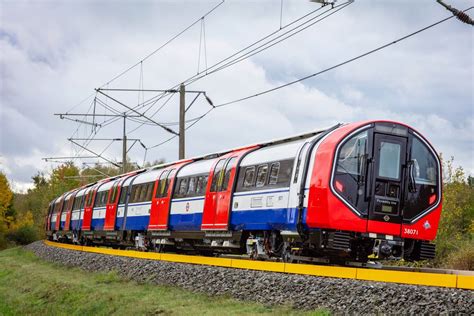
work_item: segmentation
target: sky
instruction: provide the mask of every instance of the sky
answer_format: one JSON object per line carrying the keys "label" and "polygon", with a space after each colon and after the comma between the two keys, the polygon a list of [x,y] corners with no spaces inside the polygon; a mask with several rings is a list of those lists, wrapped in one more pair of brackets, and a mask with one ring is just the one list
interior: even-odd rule
{"label": "sky", "polygon": [[[291,28],[287,25],[321,6],[306,0],[226,1],[203,19],[198,19],[222,1],[110,1],[0,0],[0,170],[6,174],[16,192],[21,192],[33,186],[31,177],[40,172],[47,174],[59,163],[45,162],[43,157],[90,156],[66,139],[73,138],[122,138],[123,124],[121,120],[105,126],[105,117],[96,118],[100,128],[59,118],[55,113],[93,113],[94,88],[169,89],[269,34],[280,35]],[[474,28],[455,19],[450,20],[376,53],[310,79],[265,95],[213,110],[188,130],[186,136],[186,153],[189,157],[328,127],[340,122],[345,123],[371,119],[386,119],[400,121],[413,127],[426,136],[444,157],[451,157],[470,174],[474,174]],[[381,1],[357,0],[348,6],[297,34],[251,57],[186,86],[186,90],[205,91],[214,104],[220,104],[269,89],[322,70],[413,32],[451,15],[434,0],[391,0]],[[178,158],[177,138],[148,150],[137,144],[129,152],[130,159],[140,165],[160,159],[172,161]],[[139,107],[154,119],[177,131],[179,96],[173,95],[157,102],[151,107]],[[140,139],[146,147],[152,147],[168,139],[171,135],[159,127],[146,124],[133,131],[141,123],[126,121],[127,137]],[[94,140],[86,146],[113,161],[121,161],[122,143]],[[154,92],[140,93],[111,91],[106,93],[128,106],[136,106],[158,94]],[[186,113],[186,119],[199,117],[211,108],[201,95]],[[126,107],[98,95],[109,109],[96,104],[96,114],[111,114],[113,110],[124,112]],[[194,22],[199,22],[148,58],[144,58]],[[470,0],[446,1],[462,10],[473,5]],[[103,159],[74,159],[77,167]],[[110,80],[135,64],[139,64],[108,84]],[[187,94],[187,103],[192,102],[193,94]],[[314,14],[330,10],[329,5]]]}

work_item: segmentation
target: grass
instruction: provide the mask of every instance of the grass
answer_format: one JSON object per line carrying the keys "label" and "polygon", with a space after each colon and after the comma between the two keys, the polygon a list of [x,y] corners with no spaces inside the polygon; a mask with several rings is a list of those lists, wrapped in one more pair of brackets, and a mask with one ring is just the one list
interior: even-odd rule
{"label": "grass", "polygon": [[202,294],[198,294],[178,288],[148,284],[139,284],[135,282],[122,279],[116,272],[102,273],[93,273],[60,265],[50,263],[38,258],[32,253],[20,248],[14,248],[0,252],[0,315],[153,315],[157,314],[170,315],[328,315],[327,311],[321,310],[310,312],[300,312],[288,307],[266,307],[260,304],[244,302],[221,296],[212,297]]}

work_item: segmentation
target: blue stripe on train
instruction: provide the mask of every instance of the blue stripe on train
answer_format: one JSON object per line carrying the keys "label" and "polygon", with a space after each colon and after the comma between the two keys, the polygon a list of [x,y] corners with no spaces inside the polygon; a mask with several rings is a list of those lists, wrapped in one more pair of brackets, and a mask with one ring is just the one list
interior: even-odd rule
{"label": "blue stripe on train", "polygon": [[71,220],[71,229],[74,230],[81,230],[82,226],[82,220],[78,219],[80,220]]}
{"label": "blue stripe on train", "polygon": [[96,219],[92,218],[91,223],[91,230],[95,230],[98,231],[103,230],[104,223],[105,219],[104,218],[98,219]]}
{"label": "blue stripe on train", "polygon": [[[280,209],[264,209],[256,210],[234,211],[231,213],[230,224],[232,230],[269,230],[273,229],[282,230],[296,230],[297,216],[297,208],[282,208]],[[173,231],[201,231],[202,213],[192,213],[190,214],[178,214],[170,215],[169,225],[169,229]],[[149,221],[149,215],[145,216],[135,216],[127,218],[125,230],[137,230],[141,231],[147,229]],[[91,226],[92,230],[103,230],[104,219],[92,219]],[[115,230],[121,230],[123,225],[124,220],[123,216],[116,219]],[[80,229],[83,220],[78,221],[72,221],[72,229]],[[303,219],[306,217],[303,213]],[[306,213],[306,208],[303,212]]]}

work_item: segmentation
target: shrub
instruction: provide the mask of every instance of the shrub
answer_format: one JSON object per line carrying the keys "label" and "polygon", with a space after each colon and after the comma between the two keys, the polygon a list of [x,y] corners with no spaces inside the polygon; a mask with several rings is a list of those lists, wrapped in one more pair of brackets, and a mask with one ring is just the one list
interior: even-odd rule
{"label": "shrub", "polygon": [[33,225],[26,225],[18,227],[16,230],[11,231],[8,235],[8,239],[9,239],[14,242],[21,245],[25,245],[33,242],[39,239],[39,234],[37,228]]}
{"label": "shrub", "polygon": [[445,266],[448,268],[460,270],[474,270],[474,240],[470,240],[463,243],[459,246],[458,250],[453,252],[449,254],[445,261]]}

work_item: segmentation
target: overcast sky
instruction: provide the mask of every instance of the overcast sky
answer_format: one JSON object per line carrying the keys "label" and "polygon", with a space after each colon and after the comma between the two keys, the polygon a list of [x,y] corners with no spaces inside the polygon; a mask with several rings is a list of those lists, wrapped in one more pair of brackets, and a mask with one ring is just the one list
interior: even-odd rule
{"label": "overcast sky", "polygon": [[[90,108],[93,97],[74,107],[96,89],[153,51],[221,1],[10,1],[0,0],[0,170],[4,171],[18,192],[31,186],[31,177],[39,171],[48,173],[56,164],[42,162],[42,157],[82,155],[67,139],[78,129],[74,137],[89,137],[92,127],[57,118],[52,113],[84,113]],[[445,157],[454,156],[456,163],[474,175],[474,78],[473,27],[453,19],[370,56],[311,79],[266,95],[215,110],[187,131],[187,155],[192,156],[330,126],[336,123],[372,119],[389,119],[407,123],[424,134]],[[356,0],[354,3],[302,32],[263,52],[187,86],[187,90],[204,90],[216,105],[262,91],[319,71],[442,19],[451,14],[433,0],[414,1],[408,0],[376,1]],[[203,40],[199,67],[198,63],[201,23],[197,24],[144,62],[110,84],[108,88],[168,89],[210,65],[280,28],[280,0],[248,1],[227,0],[205,19],[205,55]],[[282,27],[320,6],[306,0],[283,0]],[[148,148],[172,136],[158,127],[145,125],[127,136],[140,139]],[[175,139],[147,152],[146,161],[163,158],[169,161],[177,159],[179,142]],[[179,97],[176,95],[152,118],[159,122],[177,122]],[[119,121],[97,130],[96,138],[121,137],[123,125]],[[156,95],[113,92],[114,97],[131,106]],[[210,109],[204,98],[199,98],[187,114],[187,119],[198,116]],[[102,153],[113,161],[121,161],[121,143],[116,142]],[[131,160],[143,164],[145,150],[137,144],[130,151]],[[92,141],[88,148],[101,152],[110,143],[103,141]],[[463,10],[473,4],[468,0],[445,0]],[[154,113],[163,103],[164,99],[155,104],[147,113]],[[109,100],[108,105],[122,112],[126,109]],[[76,159],[78,167],[85,161],[94,162],[98,159]],[[139,125],[135,122],[127,122],[128,132]],[[97,113],[112,113],[98,105]]]}

